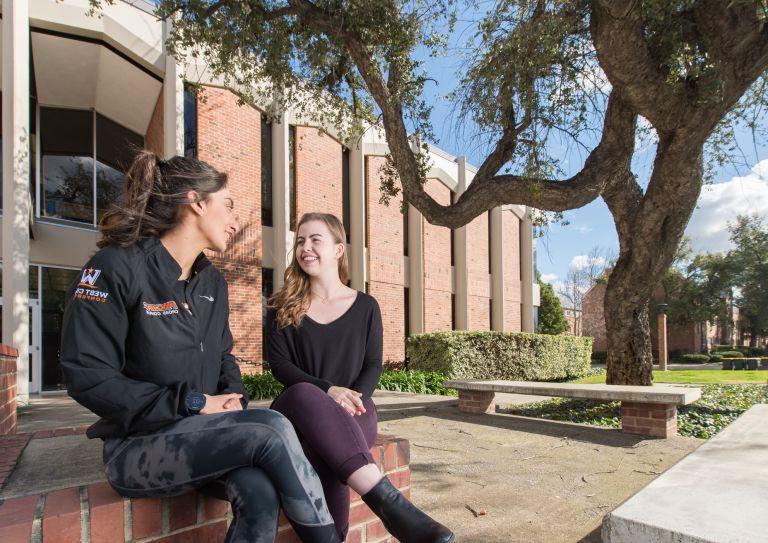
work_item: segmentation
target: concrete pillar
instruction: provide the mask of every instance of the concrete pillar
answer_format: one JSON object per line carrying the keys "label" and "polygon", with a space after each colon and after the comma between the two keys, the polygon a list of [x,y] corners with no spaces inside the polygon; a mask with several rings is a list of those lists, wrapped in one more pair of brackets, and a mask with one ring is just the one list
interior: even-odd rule
{"label": "concrete pillar", "polygon": [[521,222],[520,226],[521,230],[520,256],[521,272],[521,296],[522,308],[521,323],[523,332],[534,332],[533,305],[533,285],[534,279],[533,272],[534,268],[533,257],[533,227],[530,209],[527,209],[525,217]]}
{"label": "concrete pillar", "polygon": [[[468,279],[466,226],[453,230],[454,248],[454,273],[455,325],[457,330],[468,330]],[[466,158],[462,156],[456,159],[458,166],[458,182],[456,192],[456,197],[460,196],[467,188],[466,171]]]}
{"label": "concrete pillar", "polygon": [[[183,69],[174,57],[166,52],[165,57],[165,73],[163,93],[164,150],[163,154],[165,159],[184,154],[184,78]],[[165,43],[172,29],[172,22],[169,18],[163,22],[163,35],[164,43],[163,47],[165,52]]]}
{"label": "concrete pillar", "polygon": [[365,177],[365,161],[362,137],[350,149],[349,179],[350,217],[350,247],[349,262],[351,281],[351,288],[364,292],[367,279],[367,269],[365,253],[366,226]]}
{"label": "concrete pillar", "polygon": [[661,311],[658,316],[658,352],[659,370],[663,371],[667,371],[668,361],[667,330],[667,315]]}
{"label": "concrete pillar", "polygon": [[25,406],[29,400],[29,296],[28,287],[29,265],[29,230],[31,205],[30,188],[29,42],[28,0],[2,0],[2,138],[3,195],[2,270],[3,299],[2,318],[2,342],[18,349],[17,370],[17,403]]}
{"label": "concrete pillar", "polygon": [[273,275],[274,291],[277,292],[282,286],[284,282],[284,274],[289,262],[291,246],[293,242],[293,234],[289,227],[290,215],[289,124],[284,111],[271,125],[272,130],[273,210],[273,242],[274,268]]}
{"label": "concrete pillar", "polygon": [[491,322],[491,330],[496,331],[504,331],[504,308],[505,304],[504,295],[504,245],[503,226],[502,207],[498,207],[490,209],[490,232],[489,230],[491,254],[490,256],[491,270],[491,297],[492,301]]}
{"label": "concrete pillar", "polygon": [[408,205],[408,230],[409,280],[409,323],[410,327],[409,334],[424,332],[424,269],[423,246],[423,215],[412,205]]}

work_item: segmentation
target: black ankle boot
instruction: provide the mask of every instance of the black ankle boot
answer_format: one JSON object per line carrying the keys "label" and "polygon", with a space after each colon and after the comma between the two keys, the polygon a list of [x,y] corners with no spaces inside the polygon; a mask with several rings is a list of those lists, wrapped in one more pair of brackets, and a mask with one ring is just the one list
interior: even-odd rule
{"label": "black ankle boot", "polygon": [[406,499],[398,489],[393,486],[386,476],[361,498],[382,521],[387,530],[402,543],[451,543],[455,540],[454,535],[448,528],[437,522],[423,512]]}

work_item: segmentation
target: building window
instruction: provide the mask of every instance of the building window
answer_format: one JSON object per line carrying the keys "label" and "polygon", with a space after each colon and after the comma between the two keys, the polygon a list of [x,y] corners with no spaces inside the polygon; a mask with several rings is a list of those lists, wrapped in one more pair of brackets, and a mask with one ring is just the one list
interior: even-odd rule
{"label": "building window", "polygon": [[351,154],[349,149],[343,147],[342,154],[342,204],[343,224],[345,232],[346,240],[349,244],[352,242],[350,236],[350,163]]}
{"label": "building window", "polygon": [[273,280],[274,274],[272,269],[268,268],[262,268],[262,358],[264,363],[266,363],[267,356],[266,352],[267,338],[267,317],[267,300],[273,293],[274,287]]}
{"label": "building window", "polygon": [[97,195],[97,216],[99,220],[112,204],[117,201],[123,193],[125,179],[124,172],[128,170],[134,158],[137,149],[143,147],[143,138],[113,121],[97,113],[96,118],[96,141]]}
{"label": "building window", "polygon": [[[145,146],[143,137],[91,110],[47,108],[40,108],[42,165],[41,216],[96,225],[98,218],[123,194],[124,173],[131,163],[137,151]],[[94,173],[96,177],[96,195],[94,195]]]}
{"label": "building window", "polygon": [[519,223],[519,245],[518,243],[519,251],[519,264],[520,262],[519,269],[520,279],[522,282],[524,275],[522,263],[526,261],[523,254],[524,247],[523,240],[523,235],[524,230],[522,220]]}
{"label": "building window", "polygon": [[365,281],[365,293],[370,293],[369,286],[369,282],[367,281]]}
{"label": "building window", "polygon": [[493,330],[493,299],[489,297],[489,330]]}
{"label": "building window", "polygon": [[296,127],[292,125],[289,128],[289,195],[290,215],[289,220],[290,230],[296,231],[297,200],[296,195],[296,163],[297,159],[296,154]]}
{"label": "building window", "polygon": [[261,222],[262,226],[273,226],[272,199],[273,176],[272,163],[272,124],[266,121],[262,115],[261,124]]}
{"label": "building window", "polygon": [[406,203],[405,207],[405,211],[406,212],[402,213],[403,219],[403,252],[404,256],[408,256],[408,231],[409,233],[408,224],[408,214],[409,204]]}
{"label": "building window", "polygon": [[409,316],[409,288],[405,286],[404,291],[404,337],[407,338],[409,334],[410,321]]}
{"label": "building window", "polygon": [[60,362],[60,352],[62,324],[67,291],[70,285],[80,275],[80,270],[45,267],[41,267],[42,287],[41,320],[41,386],[42,390],[62,390],[67,388]]}
{"label": "building window", "polygon": [[[455,240],[454,238],[455,234],[455,230],[451,228],[450,233],[450,265],[455,267]],[[455,204],[456,200],[456,194],[453,192],[451,192],[451,205]]]}
{"label": "building window", "polygon": [[368,240],[370,233],[370,227],[369,216],[370,212],[369,203],[369,186],[368,169],[368,165],[367,158],[365,158],[365,169],[364,173],[365,177],[365,200],[364,204],[365,228],[365,234],[366,232],[364,243],[365,247],[368,248]]}
{"label": "building window", "polygon": [[[539,320],[539,306],[533,306],[533,330],[536,331],[538,330]],[[522,320],[523,308],[522,303],[521,305],[521,318]]]}
{"label": "building window", "polygon": [[456,302],[455,295],[453,292],[451,295],[451,319],[452,317],[451,326],[452,330],[456,330]]}
{"label": "building window", "polygon": [[197,120],[197,97],[194,92],[190,89],[189,85],[184,85],[184,157],[197,158],[198,154],[197,129],[198,127]]}
{"label": "building window", "polygon": [[488,273],[492,273],[492,266],[491,262],[492,256],[492,249],[491,234],[492,230],[491,225],[491,209],[487,213],[487,221],[488,225],[487,234],[487,241],[488,263]]}

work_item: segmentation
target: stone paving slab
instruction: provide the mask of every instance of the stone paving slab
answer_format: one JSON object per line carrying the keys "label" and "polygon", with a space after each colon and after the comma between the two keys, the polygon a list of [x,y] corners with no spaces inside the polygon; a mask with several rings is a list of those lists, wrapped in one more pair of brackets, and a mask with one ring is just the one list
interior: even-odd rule
{"label": "stone paving slab", "polygon": [[656,479],[609,514],[605,520],[602,533],[605,543],[631,543],[636,541],[685,543],[722,542],[758,543],[768,540],[768,431],[768,405],[754,405],[733,423]]}

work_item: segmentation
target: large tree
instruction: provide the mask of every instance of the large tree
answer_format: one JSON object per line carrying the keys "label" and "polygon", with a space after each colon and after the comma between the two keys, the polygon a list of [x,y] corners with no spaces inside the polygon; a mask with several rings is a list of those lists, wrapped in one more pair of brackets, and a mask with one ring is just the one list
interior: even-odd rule
{"label": "large tree", "polygon": [[[731,115],[743,119],[752,102],[763,100],[762,78],[768,66],[768,31],[766,27],[766,0],[498,0],[482,20],[456,98],[465,119],[472,121],[490,149],[467,190],[451,206],[438,204],[423,188],[428,167],[425,141],[433,139],[422,91],[429,79],[418,59],[425,49],[439,51],[452,13],[453,0],[158,0],[159,15],[176,17],[170,51],[195,50],[207,60],[209,72],[222,77],[247,100],[272,97],[277,108],[288,104],[351,131],[360,124],[343,113],[346,103],[359,119],[379,120],[385,131],[391,159],[382,188],[390,195],[401,193],[431,224],[457,229],[492,207],[513,203],[556,212],[578,208],[602,196],[614,218],[619,240],[619,256],[607,285],[605,308],[608,342],[608,383],[650,384],[652,362],[647,302],[670,264],[703,185],[705,143],[725,143],[729,130],[716,131]],[[638,181],[631,168],[639,116],[658,136],[653,170],[647,183]],[[582,169],[567,178],[563,175],[550,144],[559,136],[589,148]]]}
{"label": "large tree", "polygon": [[740,314],[746,321],[750,329],[750,347],[757,347],[757,337],[768,335],[768,227],[763,219],[756,216],[740,216],[734,224],[730,226],[731,238],[735,248],[727,254],[733,265],[737,295],[736,300],[740,310]]}

